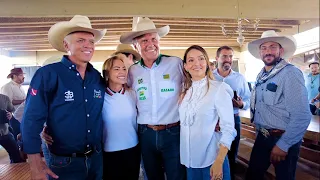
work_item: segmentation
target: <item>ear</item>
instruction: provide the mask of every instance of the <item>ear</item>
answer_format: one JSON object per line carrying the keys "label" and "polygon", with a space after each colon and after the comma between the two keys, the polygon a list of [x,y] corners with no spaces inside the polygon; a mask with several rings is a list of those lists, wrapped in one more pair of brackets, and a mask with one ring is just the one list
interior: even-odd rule
{"label": "ear", "polygon": [[188,73],[189,68],[188,70],[186,63],[184,63],[184,67],[185,71],[187,71]]}
{"label": "ear", "polygon": [[68,52],[69,51],[68,44],[65,40],[63,42],[65,50]]}
{"label": "ear", "polygon": [[284,49],[282,48],[280,48],[279,53],[280,57],[282,58],[284,53]]}

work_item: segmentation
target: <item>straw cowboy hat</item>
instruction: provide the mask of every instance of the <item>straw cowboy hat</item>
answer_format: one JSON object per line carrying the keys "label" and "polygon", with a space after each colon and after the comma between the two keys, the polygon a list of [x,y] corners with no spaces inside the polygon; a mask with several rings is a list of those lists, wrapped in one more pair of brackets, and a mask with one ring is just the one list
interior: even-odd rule
{"label": "straw cowboy hat", "polygon": [[52,64],[58,62],[60,62],[62,58],[62,56],[53,56],[45,60],[42,64],[42,66],[49,65],[47,64]]}
{"label": "straw cowboy hat", "polygon": [[8,78],[12,78],[13,75],[17,75],[17,76],[21,74],[25,74],[22,69],[23,68],[13,68],[12,70],[11,68],[10,74],[6,77]]}
{"label": "straw cowboy hat", "polygon": [[260,39],[255,40],[250,42],[248,45],[248,50],[255,58],[259,59],[261,58],[259,52],[260,45],[266,42],[275,42],[280,44],[284,50],[284,54],[283,54],[282,58],[286,59],[291,57],[294,53],[296,50],[296,40],[291,36],[279,36],[274,30],[264,31]]}
{"label": "straw cowboy hat", "polygon": [[48,33],[48,35],[49,43],[57,50],[62,52],[66,52],[63,42],[64,38],[69,34],[73,32],[82,31],[92,33],[94,36],[94,42],[96,43],[100,41],[103,37],[105,34],[107,30],[106,29],[100,30],[93,29],[90,22],[89,18],[86,16],[76,15],[69,21],[67,21],[59,22],[53,25],[50,29]]}
{"label": "straw cowboy hat", "polygon": [[126,44],[132,44],[134,38],[135,38],[148,33],[158,33],[160,37],[162,37],[168,34],[170,30],[170,29],[169,25],[159,28],[156,28],[155,24],[147,17],[143,17],[145,18],[139,18],[137,23],[135,27],[133,28],[132,32],[128,32],[121,35],[120,40],[121,43]]}
{"label": "straw cowboy hat", "polygon": [[115,55],[119,53],[128,53],[132,54],[135,58],[136,61],[139,61],[141,58],[140,54],[135,50],[134,49],[131,45],[127,44],[119,44],[116,49],[116,52],[112,54],[114,54]]}

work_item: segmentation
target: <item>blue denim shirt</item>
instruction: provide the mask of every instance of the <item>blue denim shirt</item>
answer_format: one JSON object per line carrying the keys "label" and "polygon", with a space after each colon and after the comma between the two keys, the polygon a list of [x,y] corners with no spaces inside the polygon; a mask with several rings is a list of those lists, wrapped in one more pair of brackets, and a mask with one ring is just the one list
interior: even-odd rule
{"label": "blue denim shirt", "polygon": [[60,154],[81,153],[85,152],[86,147],[94,147],[101,148],[102,136],[102,115],[101,115],[103,103],[104,91],[105,87],[99,72],[89,63],[87,67],[84,80],[82,79],[74,64],[69,59],[65,55],[60,62],[48,65],[41,68],[36,72],[31,82],[26,101],[25,110],[21,128],[22,132],[24,151],[28,154],[40,153],[41,140],[39,135],[42,130],[45,121],[48,128],[48,132],[52,137],[54,141],[49,148],[52,153]]}

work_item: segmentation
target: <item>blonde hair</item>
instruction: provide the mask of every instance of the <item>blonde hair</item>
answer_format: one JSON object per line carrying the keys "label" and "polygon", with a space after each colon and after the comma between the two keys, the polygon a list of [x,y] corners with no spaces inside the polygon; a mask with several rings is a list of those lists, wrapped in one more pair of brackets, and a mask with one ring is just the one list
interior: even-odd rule
{"label": "blonde hair", "polygon": [[[183,62],[184,66],[186,64],[187,56],[190,51],[194,49],[199,51],[204,55],[207,65],[206,70],[206,74],[205,72],[207,79],[207,85],[208,91],[210,86],[209,80],[214,80],[214,76],[209,67],[210,64],[209,57],[205,49],[198,45],[192,45],[186,50],[184,55]],[[181,93],[179,103],[181,103],[187,91],[192,85],[192,78],[190,73],[185,70],[185,68],[183,68],[183,72],[185,79],[183,84],[183,88]]]}
{"label": "blonde hair", "polygon": [[[124,60],[121,57],[116,55],[113,55],[111,56],[107,59],[104,61],[102,68],[103,79],[105,80],[106,84],[107,87],[109,82],[109,74],[113,66],[115,60],[119,60],[123,62],[124,64]],[[127,89],[128,89],[128,88],[127,84],[124,84],[124,88]]]}

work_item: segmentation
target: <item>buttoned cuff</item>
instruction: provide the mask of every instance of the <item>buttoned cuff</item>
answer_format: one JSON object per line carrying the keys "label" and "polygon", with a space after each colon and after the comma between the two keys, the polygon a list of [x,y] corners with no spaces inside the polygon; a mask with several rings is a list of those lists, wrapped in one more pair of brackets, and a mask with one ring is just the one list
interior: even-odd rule
{"label": "buttoned cuff", "polygon": [[288,152],[288,150],[291,146],[281,139],[280,138],[276,144],[280,149],[286,152]]}

